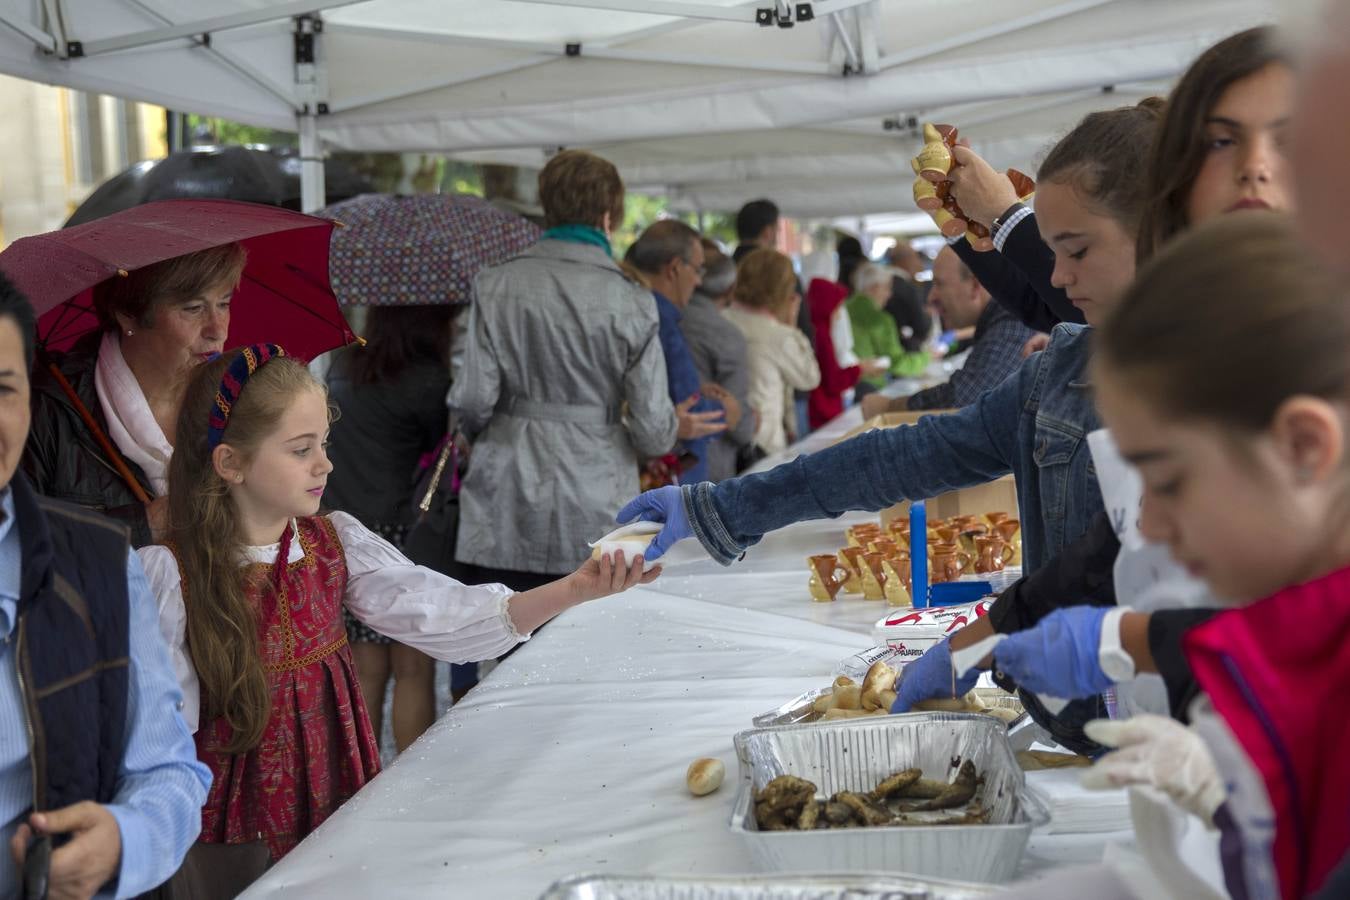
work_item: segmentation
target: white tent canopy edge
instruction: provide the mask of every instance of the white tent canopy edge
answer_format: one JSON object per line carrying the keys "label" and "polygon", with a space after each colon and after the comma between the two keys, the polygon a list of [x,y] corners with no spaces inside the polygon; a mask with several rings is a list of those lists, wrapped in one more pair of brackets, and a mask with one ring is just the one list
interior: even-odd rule
{"label": "white tent canopy edge", "polygon": [[[835,0],[813,3],[817,18],[788,30],[751,24],[757,9],[787,4],[622,0],[219,0],[208,18],[193,0],[92,0],[68,6],[51,0],[0,0],[0,72],[299,132],[313,173],[323,145],[347,149],[451,152],[464,158],[541,161],[558,146],[590,147],[613,157],[629,183],[656,186],[685,203],[727,205],[729,189],[794,176],[800,214],[855,214],[909,208],[903,162],[913,151],[913,133],[882,134],[882,120],[942,119],[953,104],[983,103],[995,112],[973,113],[963,129],[996,164],[1029,168],[1030,158],[1089,108],[1119,104],[1101,88],[1140,82],[1168,83],[1201,49],[1236,29],[1274,18],[1273,3],[1256,0],[1004,0]],[[868,179],[888,181],[886,191],[849,190]],[[842,149],[820,148],[820,134],[839,133]],[[1061,114],[1016,114],[1039,103]],[[864,209],[843,206],[852,197],[874,198]],[[318,185],[307,179],[312,206]],[[892,197],[878,210],[875,196]]]}

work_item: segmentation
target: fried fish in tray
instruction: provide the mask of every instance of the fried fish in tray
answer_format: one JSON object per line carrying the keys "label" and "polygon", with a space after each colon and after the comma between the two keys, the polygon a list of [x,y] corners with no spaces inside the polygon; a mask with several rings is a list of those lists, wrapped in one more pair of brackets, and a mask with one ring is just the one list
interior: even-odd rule
{"label": "fried fish in tray", "polygon": [[754,810],[757,826],[764,831],[807,830],[834,828],[918,825],[979,824],[987,822],[990,814],[975,797],[982,782],[972,760],[957,761],[957,776],[950,782],[923,779],[921,769],[912,768],[901,770],[884,779],[869,793],[840,791],[826,801],[819,798],[816,784],[796,776],[782,775],[773,779],[755,794]]}

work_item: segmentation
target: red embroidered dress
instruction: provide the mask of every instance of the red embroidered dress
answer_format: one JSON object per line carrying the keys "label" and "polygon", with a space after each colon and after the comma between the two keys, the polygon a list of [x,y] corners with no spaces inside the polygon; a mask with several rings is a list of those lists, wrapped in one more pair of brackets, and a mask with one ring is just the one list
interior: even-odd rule
{"label": "red embroidered dress", "polygon": [[214,780],[202,814],[201,842],[234,844],[264,839],[275,861],[281,858],[380,771],[378,745],[367,716],[341,614],[348,574],[343,547],[327,517],[296,519],[303,558],[287,565],[278,594],[272,567],[253,563],[260,575],[249,592],[258,604],[261,653],[271,686],[271,714],[259,745],[245,754],[226,754],[214,749],[228,743],[232,731],[222,718],[202,722],[195,736],[199,759],[211,768]]}

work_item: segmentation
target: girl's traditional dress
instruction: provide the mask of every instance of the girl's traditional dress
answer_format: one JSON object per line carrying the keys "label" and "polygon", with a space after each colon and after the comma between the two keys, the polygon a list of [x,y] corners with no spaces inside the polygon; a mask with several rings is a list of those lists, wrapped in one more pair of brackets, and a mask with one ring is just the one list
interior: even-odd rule
{"label": "girl's traditional dress", "polygon": [[465,586],[444,575],[415,565],[348,514],[293,519],[286,566],[276,566],[282,544],[247,548],[247,564],[259,570],[248,591],[258,607],[261,657],[271,685],[271,714],[259,745],[243,754],[227,754],[217,749],[228,743],[232,730],[222,718],[199,723],[199,685],[186,642],[184,592],[197,589],[183,578],[171,548],[156,545],[139,551],[159,604],[160,626],[184,692],[184,719],[195,732],[199,758],[212,769],[214,780],[202,815],[202,842],[235,844],[264,839],[274,860],[280,859],[380,770],[378,746],[367,716],[343,622],[343,605],[373,629],[443,660],[462,662],[497,657],[523,639],[515,630],[506,608],[511,592],[502,585]]}

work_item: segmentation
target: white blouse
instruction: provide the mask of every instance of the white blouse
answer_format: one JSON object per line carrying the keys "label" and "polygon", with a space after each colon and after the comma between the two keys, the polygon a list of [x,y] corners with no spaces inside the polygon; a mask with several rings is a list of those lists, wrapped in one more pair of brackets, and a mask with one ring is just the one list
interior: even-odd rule
{"label": "white blouse", "polygon": [[[438,659],[456,663],[495,658],[529,637],[518,633],[508,613],[508,601],[513,592],[502,584],[466,585],[436,571],[413,564],[394,547],[346,513],[334,512],[328,517],[344,549],[348,577],[344,603],[355,617],[376,631]],[[183,716],[192,732],[197,731],[200,703],[198,679],[186,645],[186,615],[177,560],[166,546],[154,545],[137,550],[158,603],[160,632],[170,651],[172,663],[183,692]],[[246,562],[270,564],[276,562],[279,544],[246,547]],[[305,555],[299,541],[292,541],[287,562],[299,561]]]}

